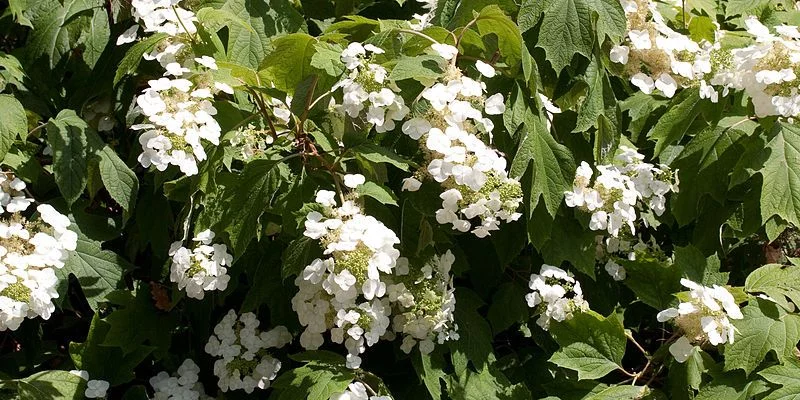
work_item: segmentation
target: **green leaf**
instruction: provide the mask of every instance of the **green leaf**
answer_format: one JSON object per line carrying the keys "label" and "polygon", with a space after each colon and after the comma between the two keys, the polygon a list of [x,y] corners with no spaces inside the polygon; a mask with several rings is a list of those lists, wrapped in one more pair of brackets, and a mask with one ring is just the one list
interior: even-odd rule
{"label": "green leaf", "polygon": [[472,291],[466,288],[460,288],[456,293],[456,300],[455,321],[458,326],[463,328],[459,330],[460,338],[456,341],[452,341],[448,342],[452,351],[459,353],[466,357],[477,369],[482,369],[489,359],[493,349],[491,344],[492,338],[491,328],[488,323],[477,310],[485,304],[480,297]]}
{"label": "green leaf", "polygon": [[586,379],[595,379],[600,378],[621,367],[613,361],[608,359],[605,355],[591,345],[580,342],[576,342],[565,346],[558,350],[549,360],[561,367],[577,371],[579,380]]}
{"label": "green leaf", "polygon": [[800,361],[795,358],[790,358],[782,365],[776,365],[766,368],[757,374],[772,383],[785,386],[800,386]]}
{"label": "green leaf", "polygon": [[107,297],[109,302],[120,307],[105,318],[105,322],[111,326],[102,345],[119,347],[125,355],[138,350],[141,345],[153,346],[161,357],[168,355],[172,336],[164,333],[171,331],[175,323],[169,314],[156,310],[148,284],[140,283],[134,293],[127,290],[121,290],[110,293]]}
{"label": "green leaf", "polygon": [[[588,59],[594,46],[595,36],[600,43],[606,37],[618,43],[626,29],[627,20],[619,2],[612,0],[549,0],[544,11],[537,46],[544,49],[548,60],[557,73],[561,72],[563,68],[570,64],[575,54],[580,54]],[[595,26],[593,13],[597,14]]]}
{"label": "green leaf", "polygon": [[311,65],[311,61],[314,54],[317,41],[314,37],[304,33],[295,33],[275,39],[273,43],[274,48],[261,63],[259,74],[274,84],[276,89],[293,95],[296,87],[302,82],[315,73],[315,69]]}
{"label": "green leaf", "polygon": [[[76,250],[70,252],[64,267],[56,270],[56,274],[59,278],[62,285],[66,285],[70,273],[77,277],[87,301],[92,308],[97,310],[99,303],[104,301],[107,294],[116,289],[122,280],[122,274],[124,270],[132,268],[130,264],[115,253],[107,250],[102,250],[99,243],[86,238],[83,234],[79,234]],[[63,295],[67,292],[63,286],[58,289]]]}
{"label": "green leaf", "polygon": [[695,390],[700,388],[703,382],[703,374],[715,367],[716,362],[709,354],[698,348],[695,349],[684,363],[673,363],[669,368],[669,383],[672,388],[673,397],[680,398],[679,394],[686,393],[689,387]]}
{"label": "green leaf", "polygon": [[17,387],[20,400],[79,400],[84,399],[84,393],[86,385],[82,378],[67,371],[57,370],[49,370],[36,373],[28,377],[15,380]]}
{"label": "green leaf", "polygon": [[352,151],[359,157],[373,163],[388,163],[404,171],[409,171],[409,166],[413,164],[413,163],[396,154],[395,152],[385,147],[370,142],[366,142],[352,148]]}
{"label": "green leaf", "polygon": [[772,392],[768,395],[761,400],[800,400],[800,384],[796,384],[782,387]]}
{"label": "green leaf", "polygon": [[230,27],[236,25],[241,27],[253,34],[256,33],[252,26],[246,21],[227,9],[215,9],[211,7],[206,7],[197,11],[196,15],[203,28],[211,32],[216,32],[225,27]]}
{"label": "green leaf", "polygon": [[4,94],[0,94],[0,121],[3,121],[0,125],[0,160],[3,159],[15,140],[20,136],[27,136],[27,118],[22,104],[11,95]]}
{"label": "green leaf", "polygon": [[259,220],[260,216],[268,209],[282,182],[279,168],[274,167],[280,162],[273,160],[255,160],[248,163],[245,167],[240,178],[242,184],[236,186],[233,196],[223,219],[226,223],[225,231],[229,233],[231,245],[236,253],[242,253],[252,238],[256,237],[260,225]]}
{"label": "green leaf", "polygon": [[[577,122],[573,132],[584,132],[593,127],[599,127],[598,121],[601,114],[611,121],[616,121],[616,101],[611,84],[599,58],[594,56],[586,71],[586,83],[588,86],[588,91],[584,100],[579,109]],[[606,157],[601,157],[597,159],[602,161]],[[604,152],[609,154],[609,149]],[[612,156],[614,151],[610,151]]]}
{"label": "green leaf", "polygon": [[487,366],[478,372],[474,372],[469,369],[450,385],[449,390],[451,398],[455,400],[501,400],[512,399],[516,400],[531,399],[531,394],[525,386],[521,384],[517,384],[513,385],[503,373],[494,367]]}
{"label": "green leaf", "polygon": [[527,292],[526,288],[512,282],[506,282],[498,287],[497,291],[494,295],[490,304],[487,317],[490,323],[495,336],[499,333],[507,329],[515,323],[526,321],[529,317],[529,310],[524,299]]}
{"label": "green leaf", "polygon": [[439,56],[425,55],[413,56],[415,57],[402,56],[398,58],[397,62],[390,72],[389,77],[390,80],[398,81],[408,79],[413,79],[425,84],[430,84],[442,76],[443,72],[439,64],[441,60]]}
{"label": "green leaf", "polygon": [[521,133],[523,137],[512,163],[510,173],[511,177],[520,177],[530,168],[530,180],[523,183],[523,188],[529,193],[529,209],[533,210],[541,199],[544,203],[550,215],[555,215],[564,197],[565,191],[571,189],[575,168],[575,163],[569,148],[555,141],[548,130],[541,116],[529,114],[525,121],[525,130]]}
{"label": "green leaf", "polygon": [[99,153],[99,172],[104,185],[112,198],[127,211],[132,211],[135,204],[139,186],[138,178],[134,173],[119,157],[111,147],[105,145]]}
{"label": "green leaf", "polygon": [[561,265],[563,261],[568,261],[579,271],[594,279],[595,275],[596,234],[582,225],[574,218],[563,218],[557,215],[555,221],[550,220],[543,205],[539,205],[534,211],[528,222],[528,235],[540,251],[545,263],[552,265]]}
{"label": "green leaf", "polygon": [[8,5],[8,9],[11,13],[15,20],[15,22],[21,25],[33,28],[33,25],[29,18],[24,15],[27,5],[27,0],[9,0]]}
{"label": "green leaf", "polygon": [[36,3],[30,10],[33,16],[33,29],[30,33],[25,48],[27,52],[26,56],[30,63],[43,63],[51,68],[53,68],[69,55],[71,50],[76,46],[82,32],[87,32],[90,28],[86,26],[88,16],[81,16],[85,12],[90,11],[95,7],[102,7],[102,3],[98,0],[66,0],[62,2],[55,0],[45,0]]}
{"label": "green leaf", "polygon": [[650,389],[645,386],[639,386],[625,385],[619,384],[621,385],[611,386],[603,389],[598,392],[589,395],[582,400],[634,400],[648,398],[646,396],[650,393]]}
{"label": "green leaf", "polygon": [[653,157],[656,157],[669,145],[676,143],[688,133],[695,121],[701,115],[702,107],[708,102],[700,98],[698,90],[694,89],[689,89],[682,92],[675,98],[669,111],[662,116],[648,134],[648,138],[656,141]]}
{"label": "green leaf", "polygon": [[727,285],[729,272],[720,272],[720,261],[716,254],[707,258],[695,247],[690,245],[685,247],[676,247],[674,250],[675,259],[674,264],[683,270],[685,277],[693,281],[706,286],[718,285],[722,286]]}
{"label": "green leaf", "polygon": [[737,330],[734,343],[725,345],[725,370],[743,369],[748,375],[764,360],[768,353],[773,352],[780,359],[793,354],[800,338],[800,316],[788,313],[771,301],[760,299],[753,299],[741,310],[745,318],[732,321]]}
{"label": "green leaf", "polygon": [[[77,18],[82,25],[80,28],[80,35],[77,44],[82,46],[82,52],[83,60],[90,68],[94,68],[108,44],[111,32],[109,27],[108,14],[100,1],[91,1],[92,5],[92,9],[91,16],[83,15]],[[76,22],[66,22],[72,26]]]}
{"label": "green leaf", "polygon": [[373,182],[366,182],[360,185],[356,189],[357,193],[362,196],[368,196],[378,201],[382,204],[398,206],[397,197],[394,193],[384,186]]}
{"label": "green leaf", "polygon": [[617,261],[625,268],[627,276],[623,283],[630,288],[642,302],[658,310],[666,309],[674,299],[673,294],[680,291],[680,284],[681,272],[676,264],[671,264],[643,254],[638,254],[636,260],[621,260]]}
{"label": "green leaf", "polygon": [[87,135],[85,131],[89,128],[86,123],[71,110],[63,110],[56,117],[48,122],[46,129],[49,143],[53,152],[53,169],[56,183],[68,204],[74,203],[87,186]]}
{"label": "green leaf", "polygon": [[800,267],[792,265],[769,264],[761,267],[750,273],[746,279],[744,289],[750,293],[764,293],[773,299],[780,305],[789,311],[794,311],[795,307],[788,303],[787,298],[793,302],[796,306],[800,306]]}
{"label": "green leaf", "polygon": [[230,24],[227,45],[228,61],[253,69],[257,68],[270,47],[270,39],[280,33],[297,32],[304,24],[304,19],[288,0],[251,1],[247,0],[214,0],[204,4],[223,10],[228,11],[239,18],[243,23]]}
{"label": "green leaf", "polygon": [[672,195],[670,199],[671,210],[677,221],[682,225],[686,225],[695,219],[700,212],[701,198],[708,193],[718,202],[723,202],[728,189],[731,173],[744,152],[742,142],[747,136],[743,131],[726,127],[717,126],[704,129],[692,138],[671,166],[679,171],[680,185],[680,192]]}
{"label": "green leaf", "polygon": [[327,400],[333,396],[344,392],[355,377],[355,372],[341,365],[322,362],[312,361],[301,367],[284,372],[271,384],[276,392],[271,396],[278,400]]}
{"label": "green leaf", "polygon": [[764,151],[769,156],[760,172],[762,176],[761,199],[761,213],[762,221],[766,221],[776,215],[795,226],[800,226],[800,127],[778,121],[768,136],[769,140]]}
{"label": "green leaf", "polygon": [[690,21],[688,29],[689,29],[691,39],[699,43],[703,40],[709,41],[710,43],[715,41],[715,34],[717,30],[715,23],[715,21],[708,17],[704,16],[693,16]]}
{"label": "green leaf", "polygon": [[485,7],[477,14],[475,25],[482,38],[492,34],[497,36],[497,45],[500,53],[504,58],[505,63],[510,67],[510,72],[513,76],[518,71],[519,65],[522,58],[521,49],[523,45],[521,34],[517,26],[498,5],[493,4]]}
{"label": "green leaf", "polygon": [[561,347],[549,360],[562,367],[577,371],[579,380],[600,378],[617,369],[621,369],[622,358],[625,352],[626,339],[624,329],[619,318],[613,314],[606,318],[591,311],[576,314],[572,319],[562,322],[555,322],[550,325],[550,332]]}
{"label": "green leaf", "polygon": [[717,374],[711,382],[702,386],[694,400],[716,400],[720,399],[743,400],[749,400],[755,398],[756,395],[769,389],[762,380],[749,378],[740,373],[726,373],[725,375]]}
{"label": "green leaf", "polygon": [[168,35],[164,33],[155,33],[136,43],[128,49],[123,58],[119,63],[114,77],[113,84],[116,86],[124,77],[135,73],[140,63],[143,59],[143,54],[149,53],[165,39]]}
{"label": "green leaf", "polygon": [[445,360],[441,352],[435,349],[432,353],[426,355],[416,351],[412,356],[412,363],[417,374],[423,382],[426,388],[433,399],[441,399],[442,393],[442,388],[441,383],[447,377],[447,373],[443,370],[445,366]]}
{"label": "green leaf", "polygon": [[517,20],[518,25],[521,32],[524,33],[535,27],[540,20],[543,12],[548,3],[540,0],[523,0],[518,13]]}
{"label": "green leaf", "polygon": [[763,7],[771,3],[771,0],[758,0],[754,1],[750,0],[729,0],[724,3],[725,13],[723,14],[727,17],[731,17],[736,15],[740,15],[744,16],[749,15],[754,15],[754,11]]}
{"label": "green leaf", "polygon": [[[109,338],[110,326],[96,313],[92,319],[86,339],[83,343],[70,342],[69,347],[70,356],[76,368],[88,371],[91,379],[101,379],[106,380],[113,386],[129,382],[135,378],[133,371],[152,351],[154,347],[144,346],[135,346],[130,352],[124,353],[119,347],[104,346],[103,341]],[[138,326],[128,328],[136,330]],[[108,360],[114,360],[113,364]]]}
{"label": "green leaf", "polygon": [[321,42],[314,43],[315,52],[311,58],[310,65],[315,68],[325,71],[329,75],[333,77],[339,77],[345,72],[345,68],[344,64],[341,60],[341,54],[343,49],[340,45]]}
{"label": "green leaf", "polygon": [[315,259],[322,256],[322,250],[318,241],[305,236],[301,236],[290,243],[284,252],[281,273],[283,279],[285,280],[287,277],[299,275],[303,269]]}

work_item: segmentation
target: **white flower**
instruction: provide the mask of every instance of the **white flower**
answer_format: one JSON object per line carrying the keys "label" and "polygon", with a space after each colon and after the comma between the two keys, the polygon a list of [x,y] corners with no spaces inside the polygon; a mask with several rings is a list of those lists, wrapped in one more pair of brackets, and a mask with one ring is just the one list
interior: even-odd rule
{"label": "white flower", "polygon": [[648,94],[652,93],[652,92],[655,87],[655,83],[652,78],[643,73],[639,72],[631,77],[631,83],[638,87],[643,93]]}
{"label": "white flower", "polygon": [[413,177],[411,177],[403,179],[403,184],[401,190],[414,192],[419,190],[422,184],[422,182],[417,179]]}
{"label": "white flower", "polygon": [[606,264],[604,268],[609,275],[616,281],[620,281],[626,279],[626,271],[623,267],[612,260],[609,260]]}
{"label": "white flower", "polygon": [[613,62],[623,64],[627,64],[630,50],[627,46],[620,45],[616,45],[611,49],[610,54],[610,60]]}
{"label": "white flower", "polygon": [[109,382],[102,380],[89,380],[87,383],[87,387],[84,394],[88,398],[106,398],[106,392],[109,387]]}
{"label": "white flower", "polygon": [[216,61],[213,57],[210,57],[205,55],[203,56],[198,58],[194,58],[194,61],[212,70],[217,70],[218,68]]}
{"label": "white flower", "polygon": [[695,347],[691,343],[685,336],[682,336],[669,346],[669,351],[673,356],[678,363],[684,363],[687,359],[691,357],[693,352],[695,351]]}
{"label": "white flower", "polygon": [[360,174],[345,174],[343,180],[344,178],[344,185],[350,188],[354,188],[365,183],[365,177]]}
{"label": "white flower", "polygon": [[630,39],[632,44],[635,49],[640,50],[651,49],[652,45],[650,38],[650,33],[645,30],[632,30],[628,32],[628,38]]}
{"label": "white flower", "polygon": [[430,46],[437,54],[446,60],[450,60],[454,58],[458,53],[458,49],[451,45],[439,43],[435,43]]}
{"label": "white flower", "polygon": [[484,76],[488,78],[493,78],[496,74],[494,67],[480,60],[477,60],[475,65],[477,70]]}
{"label": "white flower", "polygon": [[136,40],[139,27],[139,25],[133,25],[127,29],[117,38],[116,45],[120,45],[130,43]]}
{"label": "white flower", "polygon": [[663,73],[658,77],[654,84],[657,89],[661,90],[664,95],[669,98],[673,97],[677,89],[677,83],[669,74]]}
{"label": "white flower", "polygon": [[316,202],[321,204],[325,206],[329,206],[331,207],[336,205],[335,196],[336,198],[336,192],[327,190],[319,190],[316,195],[315,200]]}
{"label": "white flower", "polygon": [[486,99],[485,105],[485,110],[487,114],[492,115],[497,115],[501,114],[505,112],[505,106],[502,94],[497,93],[493,95]]}

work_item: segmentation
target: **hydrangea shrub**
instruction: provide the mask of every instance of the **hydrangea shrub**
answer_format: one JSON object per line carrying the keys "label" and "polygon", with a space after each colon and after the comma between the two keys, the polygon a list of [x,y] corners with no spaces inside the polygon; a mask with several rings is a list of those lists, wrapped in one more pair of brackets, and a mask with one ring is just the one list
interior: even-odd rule
{"label": "hydrangea shrub", "polygon": [[800,168],[800,3],[782,1],[532,0],[491,2],[474,0],[267,1],[223,0],[8,0],[0,16],[0,397],[12,399],[274,399],[278,400],[501,399],[795,399],[800,392]]}

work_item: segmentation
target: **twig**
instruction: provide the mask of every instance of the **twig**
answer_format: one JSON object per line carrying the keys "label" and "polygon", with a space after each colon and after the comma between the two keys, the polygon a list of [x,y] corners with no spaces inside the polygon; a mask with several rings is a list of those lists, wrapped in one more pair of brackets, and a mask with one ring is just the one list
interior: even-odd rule
{"label": "twig", "polygon": [[625,334],[626,337],[643,353],[648,360],[650,359],[650,355],[636,340],[629,331],[626,331]]}

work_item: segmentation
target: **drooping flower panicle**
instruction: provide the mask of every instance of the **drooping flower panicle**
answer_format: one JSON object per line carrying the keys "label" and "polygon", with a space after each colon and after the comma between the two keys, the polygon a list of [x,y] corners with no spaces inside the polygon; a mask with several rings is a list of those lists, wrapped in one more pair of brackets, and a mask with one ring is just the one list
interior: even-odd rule
{"label": "drooping flower panicle", "polygon": [[26,184],[11,173],[0,171],[0,331],[17,329],[25,318],[33,318],[40,316],[44,319],[49,319],[55,308],[52,300],[59,297],[56,288],[59,282],[55,270],[63,267],[70,251],[76,250],[78,235],[68,228],[72,223],[68,217],[60,213],[48,204],[41,204],[36,207],[38,217],[34,219],[27,217],[25,213],[34,200],[25,195]]}
{"label": "drooping flower panicle", "polygon": [[621,231],[635,234],[638,217],[637,209],[648,209],[660,216],[666,209],[666,194],[678,191],[677,171],[672,171],[665,165],[656,166],[643,162],[644,156],[632,149],[622,145],[616,159],[621,165],[612,164],[595,166],[599,175],[591,182],[594,172],[588,163],[582,162],[577,169],[572,191],[565,192],[565,201],[568,207],[575,207],[591,213],[590,230],[606,230],[611,236],[619,236]]}
{"label": "drooping flower panicle", "polygon": [[538,274],[531,274],[529,286],[533,291],[525,296],[528,306],[535,309],[539,316],[536,322],[541,328],[548,330],[552,320],[560,322],[571,319],[576,312],[588,310],[589,306],[587,301],[583,299],[583,293],[579,282],[562,269],[551,265],[543,264]]}
{"label": "drooping flower panicle", "polygon": [[269,331],[263,332],[259,330],[259,321],[254,313],[245,313],[239,316],[231,309],[214,328],[214,333],[209,339],[205,347],[205,352],[217,358],[214,364],[214,374],[219,378],[218,385],[222,391],[237,390],[241,389],[250,394],[256,389],[268,389],[281,367],[281,362],[269,354],[269,349],[280,349],[292,341],[292,336],[286,327],[278,326]]}
{"label": "drooping flower panicle", "polygon": [[183,246],[183,241],[177,241],[172,244],[169,254],[172,258],[172,265],[170,271],[170,281],[178,283],[179,290],[185,290],[189,297],[202,300],[206,291],[220,290],[226,290],[230,277],[227,273],[227,269],[231,264],[234,258],[228,253],[226,244],[212,244],[215,234],[209,230],[205,230],[197,235],[192,241],[198,243],[191,249]]}

